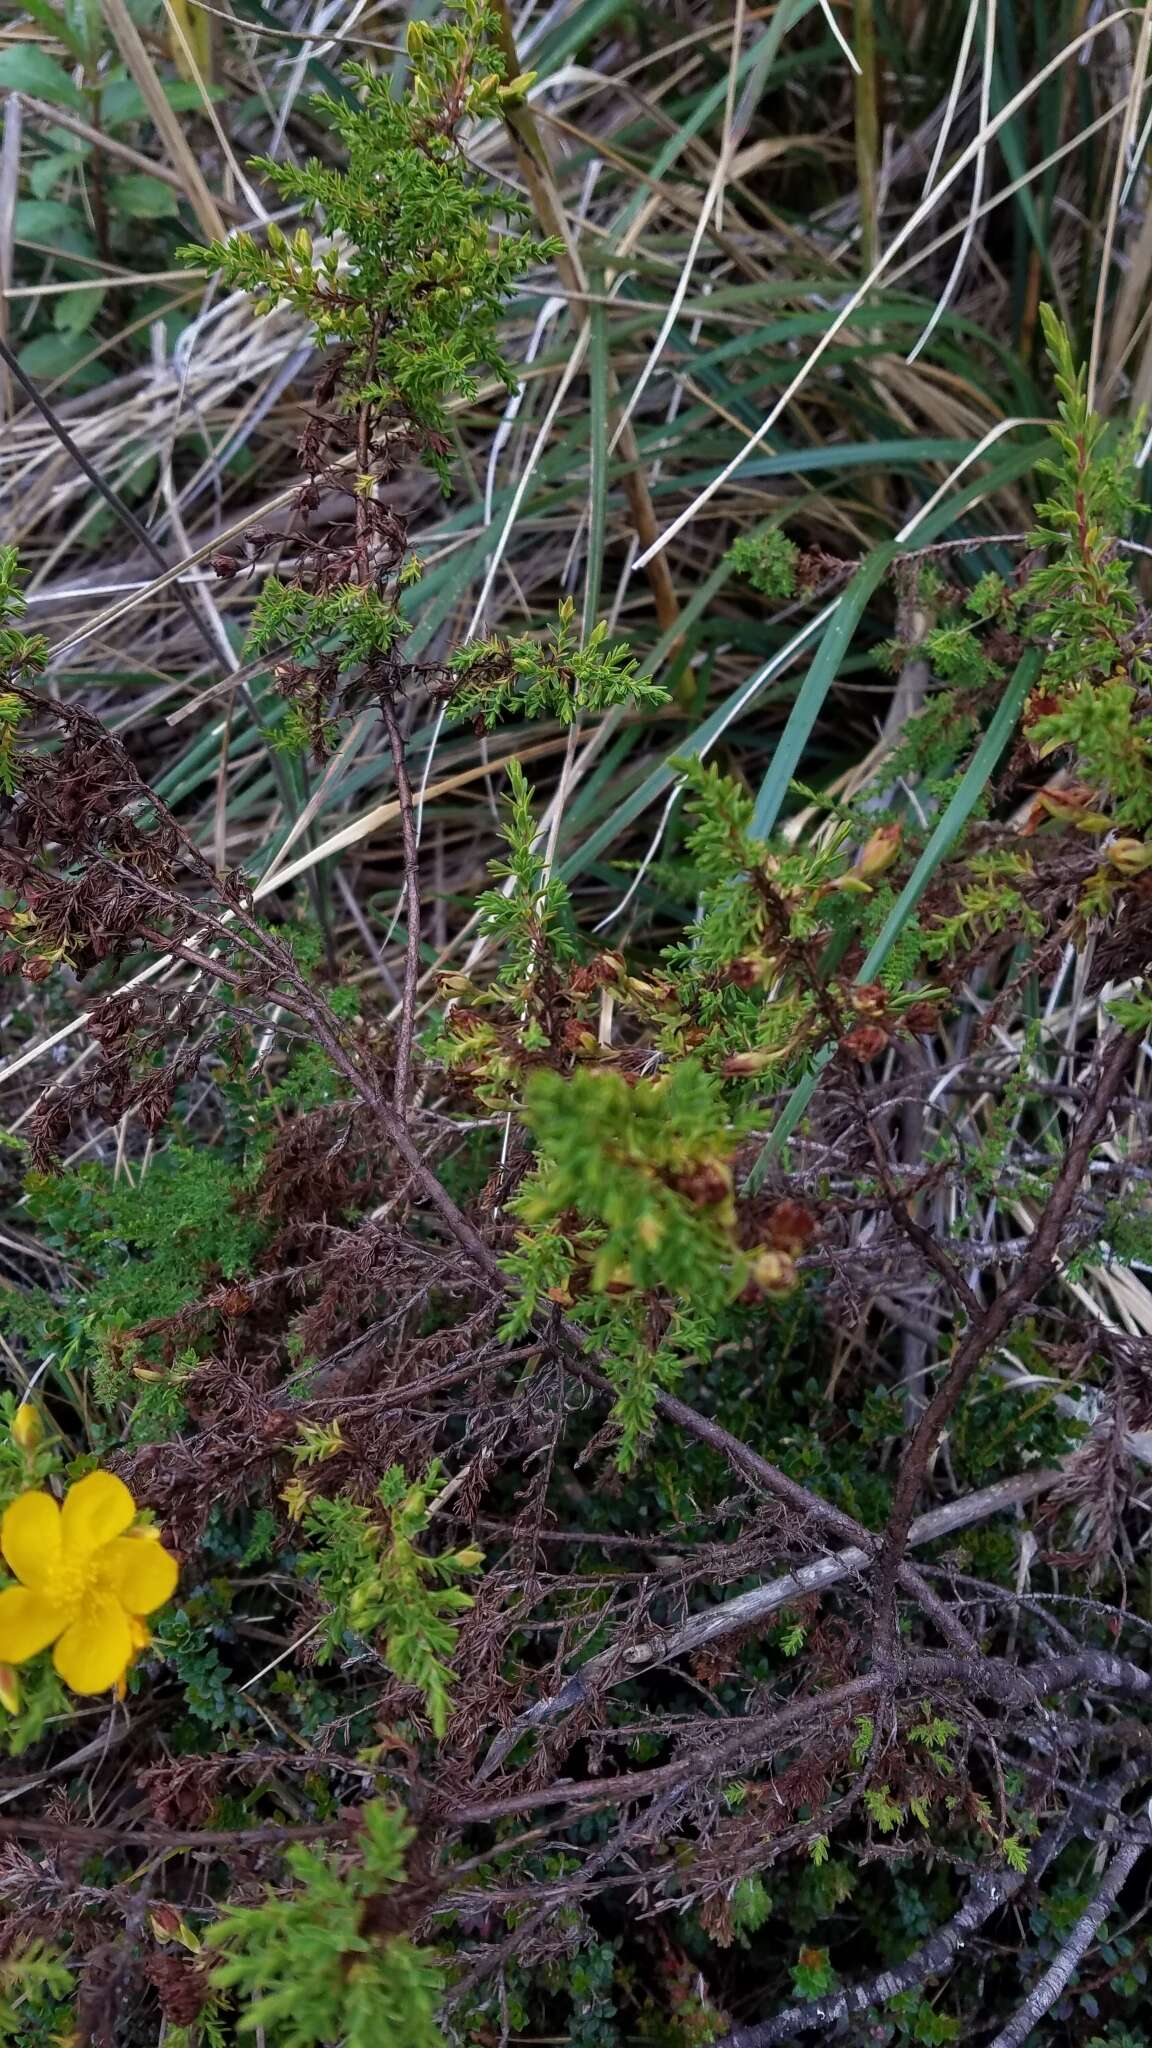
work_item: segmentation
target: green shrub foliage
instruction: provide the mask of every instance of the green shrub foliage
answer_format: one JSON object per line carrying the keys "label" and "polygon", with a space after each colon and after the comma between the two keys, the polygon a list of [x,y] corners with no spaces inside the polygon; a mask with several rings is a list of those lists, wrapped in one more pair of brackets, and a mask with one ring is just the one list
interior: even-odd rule
{"label": "green shrub foliage", "polygon": [[[287,884],[263,917],[248,875],[219,871],[107,726],[43,684],[47,642],[26,630],[15,553],[0,551],[0,902],[5,972],[54,1027],[81,984],[92,1054],[56,1074],[0,1150],[19,1230],[36,1230],[39,1265],[3,1290],[0,1505],[110,1467],[181,1558],[179,1595],[141,1636],[111,1719],[85,1721],[41,1650],[0,1671],[8,1753],[42,1752],[51,1807],[0,1863],[15,1922],[0,1968],[0,2039],[333,2048],[552,2041],[747,2046],[841,2024],[882,2043],[945,2043],[1001,2024],[1083,1928],[1100,1885],[1087,1833],[1116,1881],[1046,2008],[1054,2042],[1144,2043],[1146,1953],[1134,1888],[1147,1791],[1146,1578],[1136,1462],[1147,1445],[1148,1140],[1142,1122],[1152,875],[1149,617],[1129,530],[1141,510],[1134,443],[1096,418],[1068,335],[1043,309],[1058,410],[1028,539],[902,548],[867,659],[882,688],[929,682],[867,777],[792,784],[777,824],[659,668],[562,594],[549,632],[478,633],[419,661],[405,472],[425,464],[451,493],[459,422],[518,382],[500,339],[508,298],[558,253],[532,219],[547,169],[504,12],[466,1],[408,29],[403,68],[354,67],[311,110],[335,157],[255,165],[298,226],[235,234],[208,252],[223,283],[310,323],[320,378],[303,423],[293,551],[253,596],[246,656],[278,693],[275,746],[325,763],[364,716],[387,738],[404,861],[402,985],[388,1002]],[[472,950],[445,969],[424,916],[430,878],[409,739],[413,704],[528,754],[558,727],[567,777],[580,739],[668,719],[668,834],[628,871],[595,870],[619,917],[588,915],[545,793],[512,756],[502,784],[501,850],[459,911]],[[725,563],[771,605],[799,604],[846,567],[805,555],[774,525],[733,538]],[[516,141],[519,184],[489,177],[474,143],[494,123]],[[253,528],[214,558],[229,582],[284,540]]]}

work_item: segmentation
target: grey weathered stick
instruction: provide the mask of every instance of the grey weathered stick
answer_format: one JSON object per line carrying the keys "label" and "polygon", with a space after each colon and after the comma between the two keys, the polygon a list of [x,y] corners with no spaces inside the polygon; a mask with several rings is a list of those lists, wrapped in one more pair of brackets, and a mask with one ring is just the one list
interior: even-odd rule
{"label": "grey weathered stick", "polygon": [[1098,1891],[1049,1966],[1007,2025],[996,2037],[990,2048],[1020,2048],[1032,2035],[1039,2022],[1057,2001],[1090,1945],[1137,1861],[1145,1851],[1148,1843],[1133,1838],[1125,1843],[1112,1858]]}
{"label": "grey weathered stick", "polygon": [[[805,2032],[829,2029],[842,2020],[880,2006],[931,1977],[940,1975],[971,1936],[1024,1888],[1038,1880],[1078,1830],[1094,1824],[1098,1810],[1096,1798],[1086,1791],[1046,1830],[1032,1850],[1026,1871],[986,1871],[976,1874],[957,1913],[899,1964],[866,1980],[844,1986],[826,1996],[786,2008],[770,2020],[734,2029],[715,2048],[775,2048]],[[1143,1759],[1118,1771],[1109,1784],[1110,1799],[1099,1803],[1116,1807],[1125,1793],[1148,1772]]]}
{"label": "grey weathered stick", "polygon": [[[862,1571],[871,1558],[861,1546],[851,1546],[715,1605],[671,1632],[658,1632],[622,1650],[614,1645],[584,1665],[555,1693],[534,1704],[497,1738],[476,1775],[479,1782],[491,1776],[523,1734],[552,1722],[602,1688],[625,1682],[646,1668],[665,1663],[723,1635],[756,1625],[780,1608],[825,1590]],[[1059,1468],[1024,1473],[961,1498],[918,1518],[909,1532],[909,1544],[920,1546],[1024,1503],[1050,1488],[1063,1476]]]}

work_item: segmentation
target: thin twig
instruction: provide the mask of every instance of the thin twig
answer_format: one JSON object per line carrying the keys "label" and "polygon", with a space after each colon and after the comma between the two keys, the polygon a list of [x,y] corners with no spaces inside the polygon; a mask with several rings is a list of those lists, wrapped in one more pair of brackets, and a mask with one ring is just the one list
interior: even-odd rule
{"label": "thin twig", "polygon": [[1052,1962],[1005,2027],[996,2036],[990,2048],[1020,2048],[1059,1998],[1092,1942],[1133,1868],[1148,1846],[1147,1840],[1130,1839],[1117,1850],[1093,1899],[1078,1920]]}
{"label": "thin twig", "polygon": [[[884,2004],[932,1976],[940,1975],[969,1938],[1028,1885],[1035,1884],[1077,1831],[1093,1819],[1097,1803],[1091,1795],[1080,1794],[1062,1816],[1048,1828],[1032,1850],[1026,1871],[995,1871],[978,1873],[957,1913],[900,1964],[865,1981],[842,1987],[829,1995],[787,2008],[767,2022],[735,2029],[718,2043],[716,2048],[771,2048],[804,2032],[833,2027],[843,2020]],[[1114,1811],[1122,1794],[1147,1767],[1122,1768],[1111,1782],[1108,1810]]]}
{"label": "thin twig", "polygon": [[380,707],[392,755],[400,813],[404,863],[404,886],[407,902],[407,936],[404,981],[399,1022],[394,1093],[394,1104],[397,1114],[406,1118],[410,1088],[416,1009],[421,970],[421,902],[419,878],[419,855],[411,787],[406,761],[404,740],[392,704],[382,695]]}
{"label": "thin twig", "polygon": [[1142,1035],[1138,1032],[1121,1032],[1114,1037],[1103,1058],[1091,1100],[1077,1124],[1051,1194],[1035,1230],[1030,1249],[1016,1276],[969,1327],[954,1355],[947,1374],[920,1419],[901,1464],[876,1572],[876,1641],[888,1655],[894,1652],[896,1639],[895,1586],[918,1495],[931,1458],[946,1425],[978,1367],[1050,1275],[1064,1225],[1080,1187],[1093,1146],[1112,1109],[1112,1103]]}

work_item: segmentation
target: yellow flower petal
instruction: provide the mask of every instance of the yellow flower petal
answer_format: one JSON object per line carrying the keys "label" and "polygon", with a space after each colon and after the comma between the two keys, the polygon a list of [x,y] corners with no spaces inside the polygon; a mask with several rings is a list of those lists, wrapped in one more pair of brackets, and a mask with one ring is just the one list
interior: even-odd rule
{"label": "yellow flower petal", "polygon": [[118,1538],[106,1546],[99,1561],[106,1582],[130,1615],[148,1614],[165,1603],[175,1590],[178,1574],[176,1559],[155,1540],[127,1536]]}
{"label": "yellow flower petal", "polygon": [[99,1693],[112,1688],[123,1675],[132,1658],[133,1648],[127,1617],[114,1596],[97,1594],[88,1600],[82,1612],[65,1630],[56,1644],[53,1661],[58,1675],[74,1691],[81,1694]]}
{"label": "yellow flower petal", "polygon": [[68,1610],[37,1592],[19,1586],[0,1591],[0,1663],[19,1664],[46,1647],[60,1635],[68,1620]]}
{"label": "yellow flower petal", "polygon": [[0,1530],[0,1548],[6,1561],[18,1579],[31,1588],[41,1585],[59,1562],[61,1550],[61,1513],[56,1501],[44,1491],[29,1491],[12,1502],[5,1512]]}
{"label": "yellow flower petal", "polygon": [[130,1526],[135,1514],[135,1505],[132,1495],[122,1481],[109,1473],[95,1470],[69,1489],[62,1508],[62,1534],[65,1554],[73,1559],[88,1555],[121,1535]]}

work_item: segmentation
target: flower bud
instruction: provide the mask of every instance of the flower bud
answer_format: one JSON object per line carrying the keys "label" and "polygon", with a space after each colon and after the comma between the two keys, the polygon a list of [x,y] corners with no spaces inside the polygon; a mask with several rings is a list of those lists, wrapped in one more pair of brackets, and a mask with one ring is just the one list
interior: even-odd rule
{"label": "flower bud", "polygon": [[458,1552],[456,1556],[456,1562],[459,1568],[466,1570],[475,1570],[483,1561],[484,1555],[483,1551],[473,1545]]}
{"label": "flower bud", "polygon": [[788,1253],[771,1248],[764,1248],[752,1259],[750,1269],[751,1278],[760,1292],[771,1299],[784,1299],[794,1292],[799,1283],[799,1275],[793,1259]]}
{"label": "flower bud", "polygon": [[149,1915],[149,1921],[152,1932],[156,1940],[163,1943],[177,1938],[181,1919],[174,1907],[163,1903],[152,1910]]}
{"label": "flower bud", "polygon": [[893,864],[899,854],[903,827],[897,822],[878,827],[860,847],[854,863],[854,874],[868,881],[882,873]]}
{"label": "flower bud", "polygon": [[16,1410],[11,1427],[12,1439],[26,1455],[33,1453],[44,1440],[44,1428],[42,1418],[36,1406],[29,1402],[22,1402]]}
{"label": "flower bud", "polygon": [[175,1908],[165,1903],[157,1906],[149,1914],[149,1923],[154,1937],[159,1943],[178,1942],[193,1954],[199,1952],[202,1945],[200,1939],[181,1917]]}
{"label": "flower bud", "polygon": [[761,957],[748,955],[736,958],[729,963],[726,971],[728,980],[736,987],[744,989],[752,989],[764,981],[770,971],[768,962]]}
{"label": "flower bud", "polygon": [[1152,866],[1152,845],[1131,837],[1120,837],[1112,839],[1106,850],[1109,861],[1122,875],[1135,876]]}
{"label": "flower bud", "polygon": [[770,1065],[774,1056],[771,1051],[760,1049],[751,1049],[727,1056],[720,1071],[727,1077],[755,1074],[762,1072]]}
{"label": "flower bud", "polygon": [[911,1004],[903,1014],[902,1021],[906,1029],[918,1035],[932,1035],[940,1026],[940,1011],[938,1005],[929,1001],[921,1001]]}
{"label": "flower bud", "polygon": [[808,1207],[797,1201],[786,1199],[776,1204],[766,1219],[767,1237],[771,1247],[794,1257],[803,1252],[818,1229],[817,1217]]}
{"label": "flower bud", "polygon": [[8,1714],[14,1715],[19,1712],[21,1704],[21,1691],[17,1672],[9,1665],[0,1663],[0,1703]]}
{"label": "flower bud", "polygon": [[[526,96],[537,75],[536,71],[527,71],[519,74],[506,84],[500,86],[500,96],[502,100],[520,99]],[[494,85],[499,85],[499,81],[493,74],[483,82],[482,89],[490,89]]]}

